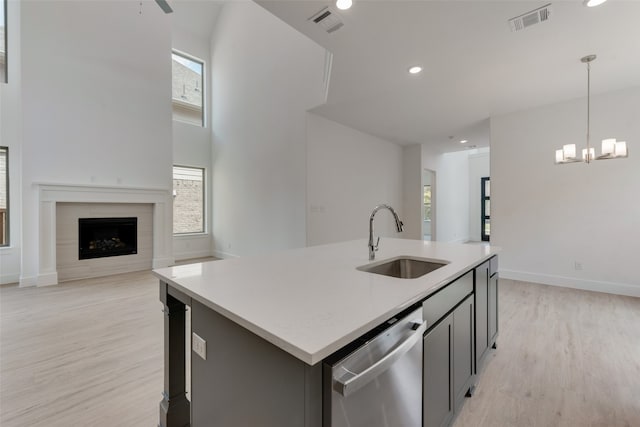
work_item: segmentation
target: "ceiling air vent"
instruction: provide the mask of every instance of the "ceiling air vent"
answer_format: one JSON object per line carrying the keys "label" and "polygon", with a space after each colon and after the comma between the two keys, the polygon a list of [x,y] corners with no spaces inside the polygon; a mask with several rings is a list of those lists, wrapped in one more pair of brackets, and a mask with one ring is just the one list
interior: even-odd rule
{"label": "ceiling air vent", "polygon": [[344,25],[339,16],[327,6],[309,18],[309,20],[321,26],[327,33],[331,33],[339,29]]}
{"label": "ceiling air vent", "polygon": [[509,20],[510,27],[513,32],[522,30],[536,24],[550,20],[551,12],[551,3],[534,10],[513,18]]}

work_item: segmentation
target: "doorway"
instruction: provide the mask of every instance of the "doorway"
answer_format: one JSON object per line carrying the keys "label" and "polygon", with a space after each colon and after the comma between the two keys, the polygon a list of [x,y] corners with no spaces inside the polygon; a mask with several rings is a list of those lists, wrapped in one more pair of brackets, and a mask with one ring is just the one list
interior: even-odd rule
{"label": "doorway", "polygon": [[481,180],[481,240],[486,242],[490,241],[490,225],[491,221],[490,216],[490,177],[482,177]]}
{"label": "doorway", "polygon": [[435,209],[435,171],[427,169],[423,169],[422,190],[422,194],[423,204],[422,211],[423,225],[422,229],[423,233],[423,240],[428,241],[436,241],[436,231],[435,224],[436,226]]}

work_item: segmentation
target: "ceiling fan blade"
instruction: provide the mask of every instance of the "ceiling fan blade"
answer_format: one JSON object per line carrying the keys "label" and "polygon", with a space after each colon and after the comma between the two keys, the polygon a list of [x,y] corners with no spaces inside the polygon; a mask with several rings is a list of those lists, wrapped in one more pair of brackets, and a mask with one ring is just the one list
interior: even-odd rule
{"label": "ceiling fan blade", "polygon": [[173,11],[171,7],[169,5],[166,0],[155,0],[156,2],[162,10],[166,13],[172,13]]}

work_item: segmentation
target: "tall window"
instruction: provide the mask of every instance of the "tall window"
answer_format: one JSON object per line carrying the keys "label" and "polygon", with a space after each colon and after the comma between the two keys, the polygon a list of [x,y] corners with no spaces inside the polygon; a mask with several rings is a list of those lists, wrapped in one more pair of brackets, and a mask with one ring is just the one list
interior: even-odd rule
{"label": "tall window", "polygon": [[203,77],[204,63],[192,57],[173,51],[172,54],[172,93],[173,119],[176,120],[200,126],[204,126],[204,94]]}
{"label": "tall window", "polygon": [[8,76],[7,68],[8,70],[7,63],[7,0],[0,0],[0,83],[5,83],[8,81],[7,74]]}
{"label": "tall window", "polygon": [[482,177],[481,180],[481,237],[482,241],[490,241],[490,177]]}
{"label": "tall window", "polygon": [[9,214],[8,210],[9,198],[8,171],[8,147],[0,147],[0,246],[7,246],[9,243]]}
{"label": "tall window", "polygon": [[204,233],[205,229],[205,224],[204,169],[198,168],[179,166],[173,166],[173,195],[174,199],[173,208],[173,230],[174,234]]}
{"label": "tall window", "polygon": [[424,214],[424,221],[430,221],[431,219],[431,185],[424,185],[423,192]]}

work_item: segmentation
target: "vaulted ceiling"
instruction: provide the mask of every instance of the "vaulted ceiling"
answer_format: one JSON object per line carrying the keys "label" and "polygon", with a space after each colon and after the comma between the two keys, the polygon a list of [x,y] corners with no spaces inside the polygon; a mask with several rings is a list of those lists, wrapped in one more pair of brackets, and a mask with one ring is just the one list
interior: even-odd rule
{"label": "vaulted ceiling", "polygon": [[[338,12],[332,0],[256,0],[254,1],[334,54],[328,101],[312,111],[329,119],[400,144],[425,143],[442,152],[463,149],[458,140],[467,139],[470,145],[481,147],[489,144],[489,117],[586,96],[586,67],[579,58],[594,53],[599,57],[592,65],[592,95],[640,85],[640,0],[611,0],[596,8],[586,8],[581,0],[567,0],[552,2],[550,20],[516,32],[511,31],[508,20],[550,3],[546,1],[368,0],[353,0],[352,9]],[[202,37],[210,37],[217,16],[225,1],[209,0],[169,0],[175,11],[174,26]],[[328,5],[344,24],[339,30],[329,33],[308,19]],[[409,75],[406,70],[415,63],[425,68],[420,75]]]}
{"label": "vaulted ceiling", "polygon": [[[550,19],[517,32],[511,32],[508,20],[549,3],[542,1],[501,1],[353,0],[352,9],[339,12],[330,0],[256,0],[259,4],[333,53],[333,65],[328,102],[313,111],[327,118],[401,144],[427,143],[442,151],[460,150],[459,139],[468,139],[470,144],[484,146],[488,144],[488,117],[586,96],[586,67],[579,58],[596,53],[598,58],[592,65],[592,93],[597,94],[640,85],[640,1],[611,0],[596,8],[586,8],[580,0],[552,2]],[[344,24],[338,31],[328,33],[309,18],[326,6],[332,7]],[[406,70],[415,63],[425,68],[418,76],[409,75]]]}

